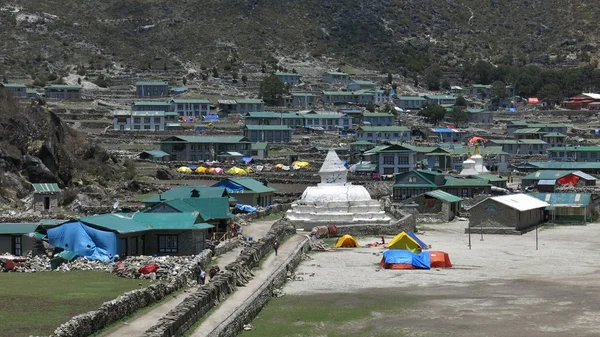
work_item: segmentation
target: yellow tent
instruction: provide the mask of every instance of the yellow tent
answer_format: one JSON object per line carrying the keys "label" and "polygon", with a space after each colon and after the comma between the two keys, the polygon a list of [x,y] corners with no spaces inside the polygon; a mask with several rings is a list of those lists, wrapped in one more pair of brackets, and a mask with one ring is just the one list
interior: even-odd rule
{"label": "yellow tent", "polygon": [[307,167],[311,165],[307,162],[303,161],[296,161],[292,163],[292,166],[301,167]]}
{"label": "yellow tent", "polygon": [[255,172],[253,168],[249,167],[247,167],[245,171],[249,174],[252,173],[254,173]]}
{"label": "yellow tent", "polygon": [[343,247],[359,247],[359,243],[350,235],[346,234],[347,235],[344,235],[338,239],[335,245],[336,248]]}
{"label": "yellow tent", "polygon": [[204,173],[208,172],[208,169],[206,167],[200,166],[196,168],[195,172],[198,173]]}
{"label": "yellow tent", "polygon": [[281,169],[283,168],[283,164],[277,164],[276,163],[275,168],[280,169]]}
{"label": "yellow tent", "polygon": [[177,172],[184,173],[192,173],[192,170],[188,167],[182,166],[177,169]]}
{"label": "yellow tent", "polygon": [[395,249],[408,250],[418,254],[421,250],[421,246],[412,238],[408,234],[403,231],[397,235],[388,243],[387,248],[390,249]]}
{"label": "yellow tent", "polygon": [[230,174],[241,175],[245,175],[248,173],[245,170],[237,167],[233,167],[229,169],[226,172]]}

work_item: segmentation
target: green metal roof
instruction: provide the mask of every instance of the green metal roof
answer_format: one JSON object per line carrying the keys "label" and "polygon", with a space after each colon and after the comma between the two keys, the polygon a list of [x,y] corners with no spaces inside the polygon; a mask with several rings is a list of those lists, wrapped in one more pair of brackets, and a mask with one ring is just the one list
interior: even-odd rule
{"label": "green metal roof", "polygon": [[451,203],[463,201],[464,199],[461,198],[441,190],[433,190],[435,191],[426,192],[425,195],[444,201]]}
{"label": "green metal roof", "polygon": [[535,172],[526,176],[521,179],[523,180],[555,180],[570,174],[577,171],[559,170],[541,170],[536,172]]}
{"label": "green metal roof", "polygon": [[266,150],[268,146],[268,143],[266,142],[257,142],[252,144],[251,147],[252,150]]}
{"label": "green metal roof", "polygon": [[59,193],[60,189],[56,183],[34,183],[33,186],[35,193]]}
{"label": "green metal roof", "polygon": [[173,92],[186,92],[190,89],[187,87],[172,87],[171,90]]}
{"label": "green metal roof", "polygon": [[343,72],[337,72],[333,71],[335,72],[326,72],[326,74],[333,75],[348,76],[348,74]]}
{"label": "green metal roof", "polygon": [[349,144],[351,145],[374,145],[376,144],[368,141],[362,140],[358,141],[355,142]]}
{"label": "green metal roof", "polygon": [[376,83],[372,81],[364,80],[351,80],[351,84],[368,85],[376,85]]}
{"label": "green metal roof", "polygon": [[241,104],[264,104],[264,101],[261,99],[236,99],[236,103]]}
{"label": "green metal roof", "polygon": [[165,116],[165,112],[163,111],[131,111],[131,115],[134,117],[163,117]]}
{"label": "green metal roof", "polygon": [[144,203],[155,203],[163,201],[167,201],[177,199],[183,199],[190,198],[193,190],[198,190],[199,194],[198,198],[218,198],[223,197],[228,195],[224,187],[209,187],[202,185],[187,185],[185,186],[180,186],[172,188],[160,194],[157,194],[142,201]]}
{"label": "green metal roof", "polygon": [[24,84],[12,83],[0,83],[1,88],[2,87],[11,88],[25,88],[28,87]]}
{"label": "green metal roof", "polygon": [[198,212],[204,221],[209,221],[215,219],[228,219],[234,217],[229,211],[229,199],[226,197],[221,197],[219,198],[188,198],[176,199],[164,202],[167,205],[183,213],[187,213]]}
{"label": "green metal roof", "polygon": [[356,171],[354,172],[373,172],[377,171],[378,165],[373,163],[368,163],[370,164],[357,164],[354,170]]}
{"label": "green metal roof", "polygon": [[511,139],[490,139],[489,142],[491,142],[495,144],[514,144],[534,145],[536,144],[541,145],[548,144],[544,141],[539,139],[517,139],[519,140]]}
{"label": "green metal roof", "polygon": [[535,167],[539,169],[548,170],[546,169],[565,170],[571,170],[594,169],[600,169],[600,162],[554,162],[551,161],[547,162],[532,162],[526,163],[526,165]]}
{"label": "green metal roof", "polygon": [[296,73],[282,72],[276,72],[275,75],[278,76],[288,76],[301,77],[301,75]]}
{"label": "green metal roof", "polygon": [[544,138],[545,137],[562,137],[562,138],[566,137],[566,135],[558,132],[553,132],[549,133],[545,133],[542,137]]}
{"label": "green metal roof", "polygon": [[435,100],[441,100],[452,99],[456,99],[456,97],[451,95],[426,95],[425,97],[426,99]]}
{"label": "green metal roof", "polygon": [[[250,140],[243,136],[197,136],[175,136],[166,139],[160,142],[168,143],[171,142],[206,143],[222,143],[229,144],[246,143],[250,143]],[[178,139],[181,141],[175,140],[171,139]]]}
{"label": "green metal roof", "polygon": [[465,110],[467,111],[465,112],[472,113],[483,113],[487,112],[491,113],[491,111],[485,111],[485,109],[476,109],[470,108]]}
{"label": "green metal roof", "polygon": [[560,127],[561,128],[565,128],[569,126],[565,124],[541,123],[528,123],[527,126],[529,128],[556,128]]}
{"label": "green metal roof", "polygon": [[394,115],[390,113],[384,113],[368,112],[364,112],[363,115],[363,117],[394,117]]}
{"label": "green metal roof", "polygon": [[[539,133],[541,129],[542,128],[522,128],[524,129],[519,129],[515,131],[514,130],[514,134],[528,134]],[[544,133],[543,131],[542,133]]]}
{"label": "green metal roof", "polygon": [[279,118],[281,114],[277,114],[273,112],[264,111],[258,112],[249,112],[246,114],[246,118],[270,118],[274,119]]}
{"label": "green metal roof", "polygon": [[548,151],[557,151],[578,152],[600,152],[600,146],[569,146],[565,147],[553,147],[548,149]]}
{"label": "green metal roof", "polygon": [[398,100],[405,101],[412,101],[414,100],[419,101],[425,101],[427,100],[423,97],[417,96],[400,96],[399,95]]}
{"label": "green metal roof", "polygon": [[246,125],[245,128],[249,130],[265,131],[270,130],[291,131],[290,127],[286,125]]}
{"label": "green metal roof", "polygon": [[221,187],[228,180],[238,184],[250,191],[245,191],[242,193],[264,193],[275,192],[276,190],[268,186],[266,186],[261,182],[249,177],[244,177],[240,178],[230,178],[215,184],[211,187]]}
{"label": "green metal roof", "polygon": [[181,103],[182,104],[210,104],[210,101],[207,99],[173,99],[172,102],[177,104]]}
{"label": "green metal roof", "polygon": [[153,150],[155,151],[144,151],[141,153],[145,153],[153,157],[160,158],[167,156],[169,156],[169,154],[163,151]]}
{"label": "green metal roof", "polygon": [[301,115],[299,115],[307,119],[335,119],[346,118],[350,119],[351,117],[344,114],[334,113],[306,113]]}
{"label": "green metal roof", "polygon": [[370,132],[403,132],[410,131],[409,127],[403,126],[360,126],[357,131]]}
{"label": "green metal roof", "polygon": [[474,84],[471,86],[474,88],[482,88],[491,89],[492,85],[475,84]]}
{"label": "green metal roof", "polygon": [[579,206],[586,206],[590,204],[592,200],[592,197],[590,193],[529,193],[527,194],[538,199],[546,202],[553,206],[564,206],[568,207]]}
{"label": "green metal roof", "polygon": [[49,88],[64,89],[80,89],[83,87],[76,85],[58,84],[49,84],[45,86],[45,88]]}
{"label": "green metal roof", "polygon": [[480,179],[487,180],[491,182],[500,182],[509,181],[506,178],[491,174],[479,174],[475,176],[473,176]]}
{"label": "green metal roof", "polygon": [[29,94],[38,94],[37,90],[35,89],[26,89],[26,93]]}
{"label": "green metal roof", "polygon": [[289,94],[292,96],[311,96],[318,97],[318,95],[313,93],[303,92],[293,92]]}
{"label": "green metal roof", "polygon": [[0,235],[9,235],[13,234],[17,235],[21,235],[30,233],[35,232],[39,224],[37,223],[0,223]]}
{"label": "green metal roof", "polygon": [[123,213],[116,213],[104,214],[80,218],[80,221],[98,227],[123,234],[126,233],[141,232],[151,230],[197,230],[213,228],[215,226],[205,223],[195,223],[198,217],[198,213],[142,213],[138,212],[133,214]]}
{"label": "green metal roof", "polygon": [[135,84],[137,86],[143,85],[144,86],[163,86],[167,85],[168,87],[168,82],[164,81],[140,81]]}
{"label": "green metal roof", "polygon": [[487,181],[480,179],[476,179],[471,178],[469,179],[465,179],[450,177],[446,177],[446,181],[444,185],[446,187],[484,187],[491,186],[491,185],[487,183]]}
{"label": "green metal roof", "polygon": [[171,106],[171,103],[162,101],[134,101],[132,104],[136,106]]}

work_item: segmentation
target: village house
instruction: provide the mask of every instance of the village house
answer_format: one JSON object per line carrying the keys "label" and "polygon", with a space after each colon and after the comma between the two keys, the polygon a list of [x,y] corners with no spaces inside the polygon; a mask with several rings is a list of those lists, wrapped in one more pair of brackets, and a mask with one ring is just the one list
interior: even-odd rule
{"label": "village house", "polygon": [[352,127],[352,118],[346,115],[340,114],[336,112],[320,112],[311,111],[307,112],[298,114],[304,118],[304,126],[307,128],[322,128],[325,130],[336,131],[342,129],[348,129]]}
{"label": "village house", "polygon": [[244,121],[246,125],[282,125],[282,113],[278,113],[265,111],[252,111],[254,112],[249,112],[244,115]]}
{"label": "village house", "polygon": [[[429,169],[452,170],[459,172],[463,169],[463,162],[470,156],[471,150],[469,147],[457,145],[431,148],[423,147],[422,151],[426,160],[427,166]],[[503,151],[502,147],[494,146],[487,146],[479,149],[480,154],[484,160],[484,164],[488,170],[496,172],[509,172],[508,161],[509,154]]]}
{"label": "village house", "polygon": [[424,97],[427,102],[427,103],[431,104],[444,105],[452,106],[455,104],[456,98],[455,96],[449,95],[425,95]]}
{"label": "village house", "polygon": [[164,97],[168,96],[169,92],[169,86],[168,82],[164,81],[141,81],[135,83],[136,89],[136,97]]}
{"label": "village house", "polygon": [[23,84],[11,83],[0,83],[0,88],[9,92],[15,97],[18,98],[27,98],[27,86]]}
{"label": "village house", "polygon": [[350,90],[354,91],[371,89],[375,89],[377,85],[375,82],[362,80],[350,80],[350,81],[347,85],[347,89]]}
{"label": "village house", "polygon": [[544,210],[549,204],[534,197],[523,194],[512,194],[502,196],[490,197],[480,202],[469,209],[470,216],[469,225],[471,231],[478,230],[482,227],[495,233],[505,234],[521,233],[543,222],[544,220]]}
{"label": "village house", "polygon": [[50,213],[54,211],[54,209],[58,207],[58,201],[59,195],[61,191],[56,183],[32,183],[34,189],[33,196],[33,210],[39,212]]}
{"label": "village house", "polygon": [[349,76],[347,73],[341,72],[326,72],[322,77],[322,82],[324,82],[332,84],[340,84],[347,85],[350,81]]}
{"label": "village house", "polygon": [[246,177],[240,178],[229,178],[215,184],[211,187],[222,187],[226,189],[230,195],[237,199],[238,203],[247,205],[265,207],[272,205],[274,192],[277,191],[270,187],[265,183],[260,182],[254,179]]}
{"label": "village house", "polygon": [[269,144],[266,142],[256,142],[251,145],[251,155],[253,158],[260,159],[267,159],[268,157],[268,150]]}
{"label": "village house", "polygon": [[363,157],[364,159],[377,164],[377,170],[380,175],[391,175],[410,171],[414,169],[416,164],[416,153],[413,149],[395,144],[393,145],[386,145],[374,147],[363,153]]}
{"label": "village house", "polygon": [[506,126],[508,135],[513,136],[515,132],[520,129],[540,129],[536,131],[548,133],[554,133],[567,134],[568,126],[564,124],[554,123],[528,123],[524,121],[509,121]]}
{"label": "village house", "polygon": [[494,112],[492,111],[487,111],[484,109],[480,109],[468,108],[470,109],[466,109],[467,114],[469,123],[492,124],[494,123]]}
{"label": "village house", "polygon": [[438,189],[459,197],[471,197],[481,194],[491,194],[491,185],[488,180],[475,177],[460,177],[446,176],[440,172],[429,170],[418,169],[396,175],[395,183],[392,185],[393,191],[393,200],[403,200],[429,192]]}
{"label": "village house", "polygon": [[461,207],[461,203],[464,199],[443,191],[441,190],[434,190],[420,195],[413,198],[412,201],[417,204],[416,210],[420,215],[428,217],[435,217],[439,220],[446,222],[451,221],[459,214]]}
{"label": "village house", "polygon": [[237,102],[234,100],[219,100],[217,101],[218,107],[218,111],[220,115],[228,116],[230,113],[234,113],[237,112]]}
{"label": "village house", "polygon": [[600,162],[567,162],[549,161],[544,162],[530,162],[522,163],[517,165],[517,170],[525,172],[531,172],[541,170],[558,170],[577,171],[581,171],[585,173],[592,174],[600,175]]}
{"label": "village house", "polygon": [[44,87],[44,91],[46,99],[67,100],[81,100],[81,90],[82,90],[81,86],[76,85],[54,84],[49,84]]}
{"label": "village house", "polygon": [[279,79],[281,81],[284,83],[291,85],[296,85],[300,83],[301,83],[301,75],[300,75],[296,73],[276,72],[275,74]]}
{"label": "village house", "polygon": [[371,142],[378,143],[385,141],[404,141],[408,142],[411,138],[411,133],[410,129],[404,126],[361,126],[357,128],[356,133],[357,140],[362,140]]}
{"label": "village house", "polygon": [[461,142],[466,135],[466,131],[458,129],[452,128],[431,128],[431,136],[432,140],[443,143],[457,143]]}
{"label": "village house", "polygon": [[285,125],[246,125],[243,132],[244,136],[253,142],[285,143],[291,142],[292,130],[289,126]]}
{"label": "village house", "polygon": [[549,148],[556,147],[562,147],[566,146],[566,136],[567,135],[556,132],[549,132],[551,133],[546,133],[541,136],[541,139],[547,143]]}
{"label": "village house", "polygon": [[364,124],[374,126],[391,126],[395,118],[394,114],[388,113],[365,112],[364,111],[362,120]]}
{"label": "village house", "polygon": [[564,161],[587,162],[600,162],[600,146],[565,146],[563,147],[553,147],[548,149],[549,159],[556,161]]}
{"label": "village house", "polygon": [[149,151],[144,151],[139,154],[137,158],[144,160],[149,160],[159,162],[164,162],[168,161],[169,157],[169,154],[163,151],[151,150],[147,150]]}
{"label": "village house", "polygon": [[485,180],[491,185],[500,188],[502,188],[507,189],[508,179],[501,176],[488,173],[480,173],[477,175],[471,176],[471,178],[475,178]]}
{"label": "village house", "polygon": [[367,91],[360,90],[358,91],[324,91],[322,95],[323,103],[326,104],[364,104],[375,103],[375,94]]}
{"label": "village house", "polygon": [[30,236],[30,233],[34,233],[38,227],[40,223],[0,223],[0,254],[8,253],[17,256],[26,256],[30,252],[34,253],[37,251],[36,244],[36,238]]}
{"label": "village house", "polygon": [[241,136],[223,136],[215,137],[193,136],[173,136],[160,141],[160,150],[170,154],[170,161],[185,161],[189,162],[215,160],[221,155],[226,155],[229,153],[240,154],[241,157],[250,155],[251,147],[251,142],[248,138]]}
{"label": "village house", "polygon": [[235,202],[235,198],[231,197],[225,188],[221,187],[208,187],[204,185],[186,185],[182,186],[177,186],[158,194],[149,197],[141,201],[145,207],[150,208],[164,201],[169,201],[179,199],[186,199],[190,198],[203,199],[212,199],[225,197],[228,198],[230,203]]}
{"label": "village house", "polygon": [[169,92],[172,96],[176,96],[184,94],[190,91],[188,87],[172,87]]}
{"label": "village house", "polygon": [[199,216],[197,221],[210,224],[214,226],[218,232],[223,232],[227,230],[227,226],[234,216],[230,212],[230,202],[228,197],[199,198],[195,197],[181,198],[164,201],[155,204],[149,208],[144,210],[144,213],[190,213],[197,212]]}
{"label": "village house", "polygon": [[591,193],[528,193],[528,195],[550,204],[551,205],[545,208],[545,216],[549,222],[558,223],[583,223],[594,222],[593,211],[596,207],[593,202]]}
{"label": "village house", "polygon": [[132,104],[132,110],[135,111],[158,111],[163,112],[172,111],[171,109],[171,105],[169,102],[153,101],[134,101]]}
{"label": "village house", "polygon": [[542,140],[538,139],[490,139],[485,145],[492,146],[500,146],[504,152],[511,154],[529,155],[538,154],[545,154],[548,149],[548,144]]}
{"label": "village house", "polygon": [[585,109],[596,110],[600,108],[600,94],[594,93],[583,93],[562,102],[561,103],[561,107],[565,109],[572,110],[580,110]]}
{"label": "village house", "polygon": [[263,100],[261,99],[239,99],[237,100],[236,101],[236,112],[240,114],[244,114],[249,112],[260,111],[264,111],[265,104]]}
{"label": "village house", "polygon": [[35,99],[39,97],[39,95],[36,89],[31,88],[27,88],[26,91],[26,98],[31,99]]}
{"label": "village house", "polygon": [[350,151],[353,153],[361,153],[368,150],[373,149],[376,145],[377,144],[367,141],[356,141],[352,143],[350,143]]}
{"label": "village house", "polygon": [[206,99],[174,99],[170,101],[171,105],[171,111],[177,112],[179,116],[186,117],[191,116],[198,117],[202,116],[206,116],[210,114],[210,101]]}
{"label": "village house", "polygon": [[113,114],[113,130],[118,131],[164,131],[167,121],[174,121],[177,117],[177,113],[173,112],[155,111],[115,111]]}
{"label": "village house", "polygon": [[570,186],[596,186],[596,178],[586,173],[579,171],[544,170],[542,170],[528,175],[522,178],[521,187],[535,187],[541,192],[553,192],[556,187],[569,185]]}
{"label": "village house", "polygon": [[285,106],[289,108],[302,108],[306,109],[311,108],[317,103],[319,97],[320,96],[312,93],[300,92],[292,92],[288,98],[286,98]]}
{"label": "village house", "polygon": [[400,108],[404,110],[415,110],[422,109],[425,104],[427,101],[425,98],[417,96],[399,96],[393,100],[396,105]]}
{"label": "village house", "polygon": [[390,101],[389,91],[384,90],[380,89],[369,89],[367,90],[362,90],[366,93],[369,93],[374,95],[374,103],[377,104],[382,104],[386,103]]}

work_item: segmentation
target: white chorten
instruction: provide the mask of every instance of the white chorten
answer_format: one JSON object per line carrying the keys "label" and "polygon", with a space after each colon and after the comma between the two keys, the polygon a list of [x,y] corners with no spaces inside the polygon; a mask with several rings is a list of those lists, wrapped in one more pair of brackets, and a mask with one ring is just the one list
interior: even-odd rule
{"label": "white chorten", "polygon": [[462,166],[463,168],[461,172],[460,173],[461,176],[467,176],[476,175],[480,173],[475,169],[477,164],[475,160],[473,160],[469,150],[468,154],[468,158],[464,161],[463,162]]}
{"label": "white chorten", "polygon": [[374,224],[389,224],[391,219],[383,210],[379,201],[373,200],[367,190],[362,186],[353,185],[347,181],[347,170],[334,150],[330,149],[320,170],[321,182],[316,186],[307,187],[300,200],[292,204],[292,208],[287,213],[287,217],[294,225],[302,227],[307,231],[318,225],[337,225],[335,226]]}
{"label": "white chorten", "polygon": [[488,171],[484,164],[484,161],[483,157],[479,154],[479,150],[477,145],[475,145],[475,149],[474,154],[471,158],[476,163],[475,168],[475,170],[479,173],[487,173]]}

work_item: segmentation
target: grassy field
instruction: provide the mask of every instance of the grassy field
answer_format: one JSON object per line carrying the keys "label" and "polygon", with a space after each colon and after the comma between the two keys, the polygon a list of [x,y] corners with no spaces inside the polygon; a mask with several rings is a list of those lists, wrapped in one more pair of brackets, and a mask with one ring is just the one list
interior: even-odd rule
{"label": "grassy field", "polygon": [[335,337],[362,337],[366,336],[391,337],[407,336],[401,327],[390,324],[395,317],[402,316],[403,311],[410,310],[416,303],[418,299],[399,293],[391,294],[383,290],[370,290],[360,294],[342,294],[310,295],[303,296],[295,295],[289,295],[279,298],[273,298],[265,307],[251,324],[254,326],[253,330],[243,332],[240,336],[247,337],[261,336],[298,337],[320,336]]}
{"label": "grassy field", "polygon": [[98,308],[104,302],[115,298],[123,293],[140,287],[149,285],[149,281],[120,278],[109,273],[90,271],[74,271],[69,273],[53,272],[29,273],[0,273],[0,284],[3,290],[0,294],[0,320],[2,327],[0,331],[0,337],[15,337],[35,335],[50,335],[56,327],[65,322],[73,316]]}

